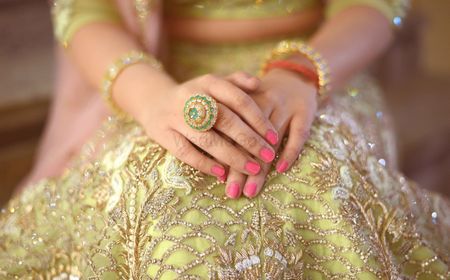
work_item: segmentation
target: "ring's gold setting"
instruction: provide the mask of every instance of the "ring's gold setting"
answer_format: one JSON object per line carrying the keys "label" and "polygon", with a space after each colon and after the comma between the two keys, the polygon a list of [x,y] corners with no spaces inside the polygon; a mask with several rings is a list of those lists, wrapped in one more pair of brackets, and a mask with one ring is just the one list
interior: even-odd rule
{"label": "ring's gold setting", "polygon": [[216,101],[212,97],[202,94],[197,94],[190,97],[186,102],[184,108],[184,118],[186,123],[192,128],[199,131],[207,131],[213,127],[217,119],[218,113],[218,109]]}

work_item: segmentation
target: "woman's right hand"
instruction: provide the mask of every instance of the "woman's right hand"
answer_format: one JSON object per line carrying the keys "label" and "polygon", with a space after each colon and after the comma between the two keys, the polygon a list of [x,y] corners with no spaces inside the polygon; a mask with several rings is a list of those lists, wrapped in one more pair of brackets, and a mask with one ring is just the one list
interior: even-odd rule
{"label": "woman's right hand", "polygon": [[[259,80],[245,73],[237,72],[225,78],[218,77],[213,75],[206,75],[172,87],[168,92],[152,93],[150,104],[145,112],[141,112],[139,120],[150,138],[158,143],[180,160],[205,173],[215,176],[224,182],[226,178],[226,171],[228,167],[248,175],[257,175],[262,167],[254,157],[265,162],[271,162],[275,157],[275,152],[271,145],[275,145],[278,140],[277,132],[253,100],[245,91],[255,90],[259,84]],[[199,93],[209,95],[217,101],[218,109],[218,117],[214,126],[211,130],[204,132],[197,131],[189,127],[184,120],[183,110],[186,101],[193,95]],[[206,152],[209,156],[199,150]]]}

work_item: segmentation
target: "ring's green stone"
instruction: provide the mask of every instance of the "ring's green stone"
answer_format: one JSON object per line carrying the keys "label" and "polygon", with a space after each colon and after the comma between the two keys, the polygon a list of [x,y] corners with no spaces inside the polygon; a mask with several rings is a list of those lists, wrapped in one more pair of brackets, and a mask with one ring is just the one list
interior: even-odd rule
{"label": "ring's green stone", "polygon": [[199,114],[197,109],[196,108],[192,108],[189,110],[189,114],[190,118],[191,118],[195,120],[199,117]]}
{"label": "ring's green stone", "polygon": [[208,96],[197,94],[199,95],[191,96],[185,104],[184,110],[184,114],[185,122],[192,128],[196,130],[202,131],[206,131],[210,129],[214,124],[216,120],[217,116],[217,105],[214,99]]}

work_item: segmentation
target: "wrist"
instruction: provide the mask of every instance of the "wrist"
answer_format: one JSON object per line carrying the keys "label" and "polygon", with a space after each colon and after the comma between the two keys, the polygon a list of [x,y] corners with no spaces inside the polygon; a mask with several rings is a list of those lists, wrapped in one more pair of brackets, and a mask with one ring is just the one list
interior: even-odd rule
{"label": "wrist", "polygon": [[269,62],[264,70],[265,73],[274,69],[283,69],[295,74],[296,74],[296,76],[301,78],[307,82],[311,82],[317,87],[315,88],[319,88],[319,82],[317,74],[310,68],[302,64],[297,63],[293,61],[287,60],[276,60]]}
{"label": "wrist", "polygon": [[296,54],[290,55],[292,56],[287,57],[288,60],[298,64],[303,65],[309,68],[310,69],[315,69],[315,67],[313,63],[307,58],[303,55],[295,53]]}
{"label": "wrist", "polygon": [[315,82],[302,76],[295,72],[287,69],[279,68],[274,68],[269,71],[266,75],[267,76],[272,77],[279,80],[284,82],[285,83],[292,83],[301,84],[301,87],[307,87],[311,89],[310,91],[316,94],[317,94],[317,87]]}
{"label": "wrist", "polygon": [[[271,52],[262,64],[260,70],[260,75],[264,75],[268,68],[287,68],[304,76],[308,77],[316,82],[317,92],[320,95],[321,99],[326,99],[326,95],[329,90],[330,75],[329,71],[328,64],[322,57],[321,54],[305,43],[301,41],[294,41],[286,40],[280,42]],[[312,69],[307,67],[307,65],[313,65]],[[281,57],[285,59],[282,60],[275,60]],[[286,58],[290,58],[292,60],[287,60]]]}
{"label": "wrist", "polygon": [[[274,61],[273,67],[268,68],[267,74],[275,72],[276,78],[282,80],[285,78],[296,80],[301,84],[302,94],[312,95],[314,99],[316,104],[321,104],[327,100],[326,96],[325,98],[319,93],[320,85],[319,87],[318,76],[307,66],[303,66],[308,64],[307,59],[306,61],[300,56],[292,56],[289,60],[279,61],[282,62],[287,61],[286,65],[278,65],[278,61]],[[299,87],[299,85],[294,85],[295,87]]]}
{"label": "wrist", "polygon": [[308,103],[314,103],[314,106],[319,104],[320,100],[318,93],[317,88],[314,82],[304,79],[296,73],[285,69],[279,68],[270,70],[265,76],[264,75],[265,79],[275,81],[282,84],[287,88],[291,89],[295,89],[295,94],[301,95],[308,100]]}
{"label": "wrist", "polygon": [[120,108],[137,120],[140,121],[144,119],[151,105],[158,101],[161,96],[166,94],[178,84],[168,75],[165,72],[155,68],[148,64],[140,63],[139,64],[133,65],[124,70],[120,77],[118,77],[113,94],[113,98]]}

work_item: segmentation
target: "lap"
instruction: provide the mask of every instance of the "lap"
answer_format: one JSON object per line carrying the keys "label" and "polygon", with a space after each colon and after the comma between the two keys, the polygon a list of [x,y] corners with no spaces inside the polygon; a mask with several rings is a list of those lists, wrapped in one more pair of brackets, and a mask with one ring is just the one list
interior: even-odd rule
{"label": "lap", "polygon": [[[311,137],[291,171],[281,175],[272,170],[261,194],[255,199],[230,200],[224,194],[223,184],[178,161],[160,146],[147,138],[139,127],[132,123],[109,121],[93,143],[87,146],[75,166],[58,179],[44,181],[12,201],[0,219],[0,260],[0,273],[11,275],[79,275],[85,277],[137,278],[143,275],[158,279],[186,278],[249,279],[270,278],[299,279],[309,277],[313,279],[351,278],[370,279],[394,278],[399,275],[441,277],[449,276],[444,252],[449,248],[448,231],[448,201],[420,190],[389,167],[390,160],[385,152],[386,142],[371,137],[364,124],[377,115],[373,105],[365,107],[363,92],[347,92],[321,111],[313,127]],[[347,98],[361,98],[358,108],[347,109]],[[105,148],[92,160],[89,150],[95,146]],[[425,197],[426,201],[411,203]]]}

